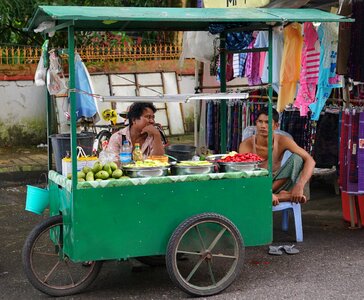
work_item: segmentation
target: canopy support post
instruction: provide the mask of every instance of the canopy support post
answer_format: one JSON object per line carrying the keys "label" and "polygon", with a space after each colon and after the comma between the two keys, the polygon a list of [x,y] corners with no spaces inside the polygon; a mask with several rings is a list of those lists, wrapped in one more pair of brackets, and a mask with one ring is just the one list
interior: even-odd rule
{"label": "canopy support post", "polygon": [[[227,59],[226,54],[226,33],[224,32],[220,34],[220,91],[223,93],[227,92],[226,91],[226,63]],[[227,126],[226,125],[226,115],[227,107],[226,100],[221,100],[220,111],[220,153],[226,153],[227,149],[226,142],[227,141],[226,130]]]}

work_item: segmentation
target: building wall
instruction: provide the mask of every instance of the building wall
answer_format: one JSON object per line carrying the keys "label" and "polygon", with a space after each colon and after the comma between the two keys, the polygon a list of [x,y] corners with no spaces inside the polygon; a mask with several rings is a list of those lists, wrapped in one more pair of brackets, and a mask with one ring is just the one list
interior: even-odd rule
{"label": "building wall", "polygon": [[[46,143],[46,87],[36,87],[33,80],[18,80],[6,81],[0,81],[0,101],[1,105],[0,114],[0,147],[15,146],[22,146],[37,145],[41,143]],[[95,92],[104,95],[109,95],[109,81],[107,75],[94,75],[90,74],[95,86]],[[194,93],[194,77],[189,75],[180,77],[182,79],[178,81],[180,93]],[[62,132],[68,131],[65,125],[64,113],[67,109],[67,98],[61,98],[57,100],[57,108],[59,116],[59,120],[62,124]],[[182,111],[185,121],[193,119],[193,107],[191,103],[182,104]],[[109,105],[105,103],[99,103],[99,110],[101,111]]]}
{"label": "building wall", "polygon": [[46,91],[44,87],[36,87],[33,81],[27,80],[23,80],[19,81],[0,81],[0,101],[1,105],[0,112],[0,147],[12,146],[35,145],[46,142],[46,112],[45,99]]}

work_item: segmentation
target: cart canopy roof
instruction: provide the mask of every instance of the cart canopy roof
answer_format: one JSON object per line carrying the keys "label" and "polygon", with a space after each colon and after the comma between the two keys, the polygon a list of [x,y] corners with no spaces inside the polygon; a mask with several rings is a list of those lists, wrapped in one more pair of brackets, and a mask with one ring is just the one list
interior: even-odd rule
{"label": "cart canopy roof", "polygon": [[201,31],[208,31],[210,24],[236,23],[236,27],[252,27],[265,29],[267,23],[298,22],[350,22],[354,20],[315,9],[261,8],[178,8],[150,7],[116,7],[62,6],[39,6],[28,23],[26,30],[32,30],[38,27],[42,22],[49,21],[55,21],[56,30],[64,29],[70,25],[74,25],[75,30],[80,31],[113,31],[117,30],[124,31],[152,31],[156,30],[175,31],[192,31],[196,30]]}

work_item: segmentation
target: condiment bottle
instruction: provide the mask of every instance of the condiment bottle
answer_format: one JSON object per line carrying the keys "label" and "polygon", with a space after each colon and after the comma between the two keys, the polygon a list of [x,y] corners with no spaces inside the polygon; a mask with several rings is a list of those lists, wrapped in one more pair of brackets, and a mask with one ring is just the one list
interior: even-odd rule
{"label": "condiment bottle", "polygon": [[143,155],[140,148],[140,144],[139,143],[135,143],[135,147],[132,154],[133,156],[133,158],[134,162],[141,161],[143,161]]}

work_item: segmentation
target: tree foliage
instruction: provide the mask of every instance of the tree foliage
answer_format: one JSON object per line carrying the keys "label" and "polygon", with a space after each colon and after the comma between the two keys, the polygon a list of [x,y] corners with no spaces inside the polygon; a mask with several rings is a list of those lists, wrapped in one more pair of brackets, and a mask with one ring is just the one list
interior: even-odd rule
{"label": "tree foliage", "polygon": [[[38,46],[43,43],[42,37],[38,34],[23,31],[24,28],[34,12],[39,5],[72,5],[81,6],[132,6],[139,7],[143,6],[168,7],[179,7],[181,4],[181,0],[71,0],[50,0],[46,1],[42,0],[0,0],[0,32],[2,33],[0,36],[0,45],[27,45]],[[78,41],[82,44],[92,41],[92,36],[90,40],[90,34],[84,33],[83,37],[81,36],[82,41]],[[116,40],[125,38],[124,34],[117,34]],[[58,37],[58,43],[60,43],[63,37]]]}

